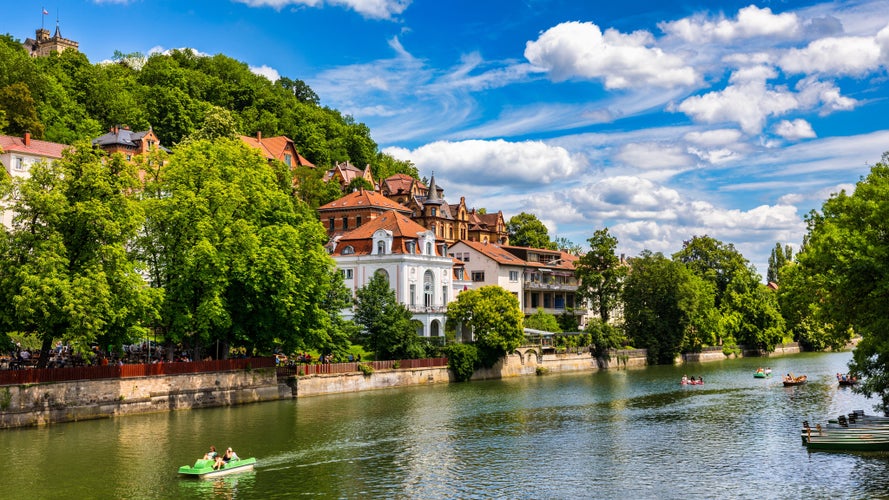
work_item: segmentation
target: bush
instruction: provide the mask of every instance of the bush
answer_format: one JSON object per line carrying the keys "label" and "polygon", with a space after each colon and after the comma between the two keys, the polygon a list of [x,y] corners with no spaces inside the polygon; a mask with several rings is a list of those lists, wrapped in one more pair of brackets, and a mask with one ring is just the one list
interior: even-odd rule
{"label": "bush", "polygon": [[540,376],[545,375],[549,373],[549,369],[546,367],[542,366],[538,366],[536,369],[536,375]]}
{"label": "bush", "polygon": [[357,367],[360,372],[365,376],[369,376],[374,373],[374,370],[372,366],[368,364],[362,363],[358,363]]}
{"label": "bush", "polygon": [[480,359],[479,352],[476,346],[471,344],[454,344],[447,347],[448,366],[454,373],[457,381],[460,382],[469,380],[474,372],[480,366]]}

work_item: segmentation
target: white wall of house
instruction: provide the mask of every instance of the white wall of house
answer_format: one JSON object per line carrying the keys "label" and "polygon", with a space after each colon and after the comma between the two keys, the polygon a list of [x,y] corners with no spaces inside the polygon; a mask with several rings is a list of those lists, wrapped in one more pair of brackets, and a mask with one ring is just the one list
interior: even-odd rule
{"label": "white wall of house", "polygon": [[[55,159],[14,151],[0,153],[0,161],[10,176],[14,178],[26,178],[30,177],[30,170],[33,165],[41,161],[48,162],[54,161]],[[8,208],[8,203],[0,203],[0,221],[6,228],[11,228],[14,211]]]}
{"label": "white wall of house", "polygon": [[[522,287],[522,274],[524,267],[520,265],[516,266],[502,264],[462,242],[458,242],[449,247],[448,252],[464,262],[467,275],[473,282],[476,289],[482,286],[497,285],[512,293],[517,297],[521,309],[524,310]],[[483,280],[481,276],[479,273],[483,273]]]}

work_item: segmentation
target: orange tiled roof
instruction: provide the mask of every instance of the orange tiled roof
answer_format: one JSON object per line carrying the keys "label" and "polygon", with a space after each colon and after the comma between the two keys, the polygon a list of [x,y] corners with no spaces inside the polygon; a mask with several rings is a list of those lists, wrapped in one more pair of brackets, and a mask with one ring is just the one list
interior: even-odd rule
{"label": "orange tiled roof", "polygon": [[[405,215],[392,210],[385,213],[376,219],[372,220],[353,230],[345,233],[340,237],[333,255],[341,255],[342,250],[348,246],[352,248],[354,254],[363,255],[371,254],[373,250],[373,234],[378,230],[383,229],[391,232],[394,240],[392,254],[407,254],[405,240],[416,240],[419,234],[429,231]],[[419,246],[414,251],[419,252]]]}
{"label": "orange tiled roof", "polygon": [[248,136],[240,136],[240,139],[247,145],[260,150],[267,159],[278,160],[283,161],[285,151],[289,145],[293,145],[293,150],[296,155],[296,165],[315,167],[316,166],[299,154],[292,140],[285,136],[279,136],[267,138],[260,138]]}
{"label": "orange tiled roof", "polygon": [[372,208],[390,210],[396,210],[406,214],[410,214],[411,210],[398,203],[393,201],[379,193],[362,189],[348,194],[340,198],[318,208],[319,212],[332,210],[355,209],[363,209]]}
{"label": "orange tiled roof", "polygon": [[461,240],[460,242],[479,252],[497,262],[500,264],[511,265],[525,265],[525,261],[521,259],[501,248],[500,245],[492,243],[484,243],[475,241]]}
{"label": "orange tiled roof", "polygon": [[398,173],[400,174],[395,174],[383,180],[387,190],[392,194],[405,193],[409,193],[414,182],[417,182],[418,186],[425,189],[426,187],[423,183],[406,174]]}
{"label": "orange tiled roof", "polygon": [[0,135],[0,148],[5,152],[15,152],[50,158],[58,159],[62,157],[62,152],[72,146],[68,145],[50,142],[40,140],[30,139],[30,144],[26,146],[23,138],[3,135]]}

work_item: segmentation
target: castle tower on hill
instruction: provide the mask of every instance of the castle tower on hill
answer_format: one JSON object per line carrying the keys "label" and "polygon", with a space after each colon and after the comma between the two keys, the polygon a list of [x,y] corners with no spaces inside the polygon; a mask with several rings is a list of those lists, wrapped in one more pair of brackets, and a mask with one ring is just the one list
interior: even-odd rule
{"label": "castle tower on hill", "polygon": [[61,37],[59,26],[57,21],[55,32],[51,37],[49,30],[42,28],[36,30],[35,35],[35,39],[28,38],[23,44],[24,48],[29,52],[32,57],[43,57],[55,53],[61,53],[65,50],[70,49],[77,51],[79,46],[78,42]]}

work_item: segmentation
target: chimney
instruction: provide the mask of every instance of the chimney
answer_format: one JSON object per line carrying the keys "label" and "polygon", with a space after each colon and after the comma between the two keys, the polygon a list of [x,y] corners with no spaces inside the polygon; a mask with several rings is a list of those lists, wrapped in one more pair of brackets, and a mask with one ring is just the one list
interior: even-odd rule
{"label": "chimney", "polygon": [[29,147],[30,147],[31,143],[31,133],[28,131],[26,131],[23,138],[24,146]]}
{"label": "chimney", "polygon": [[258,142],[262,140],[262,135],[261,131],[257,131],[256,137]]}

